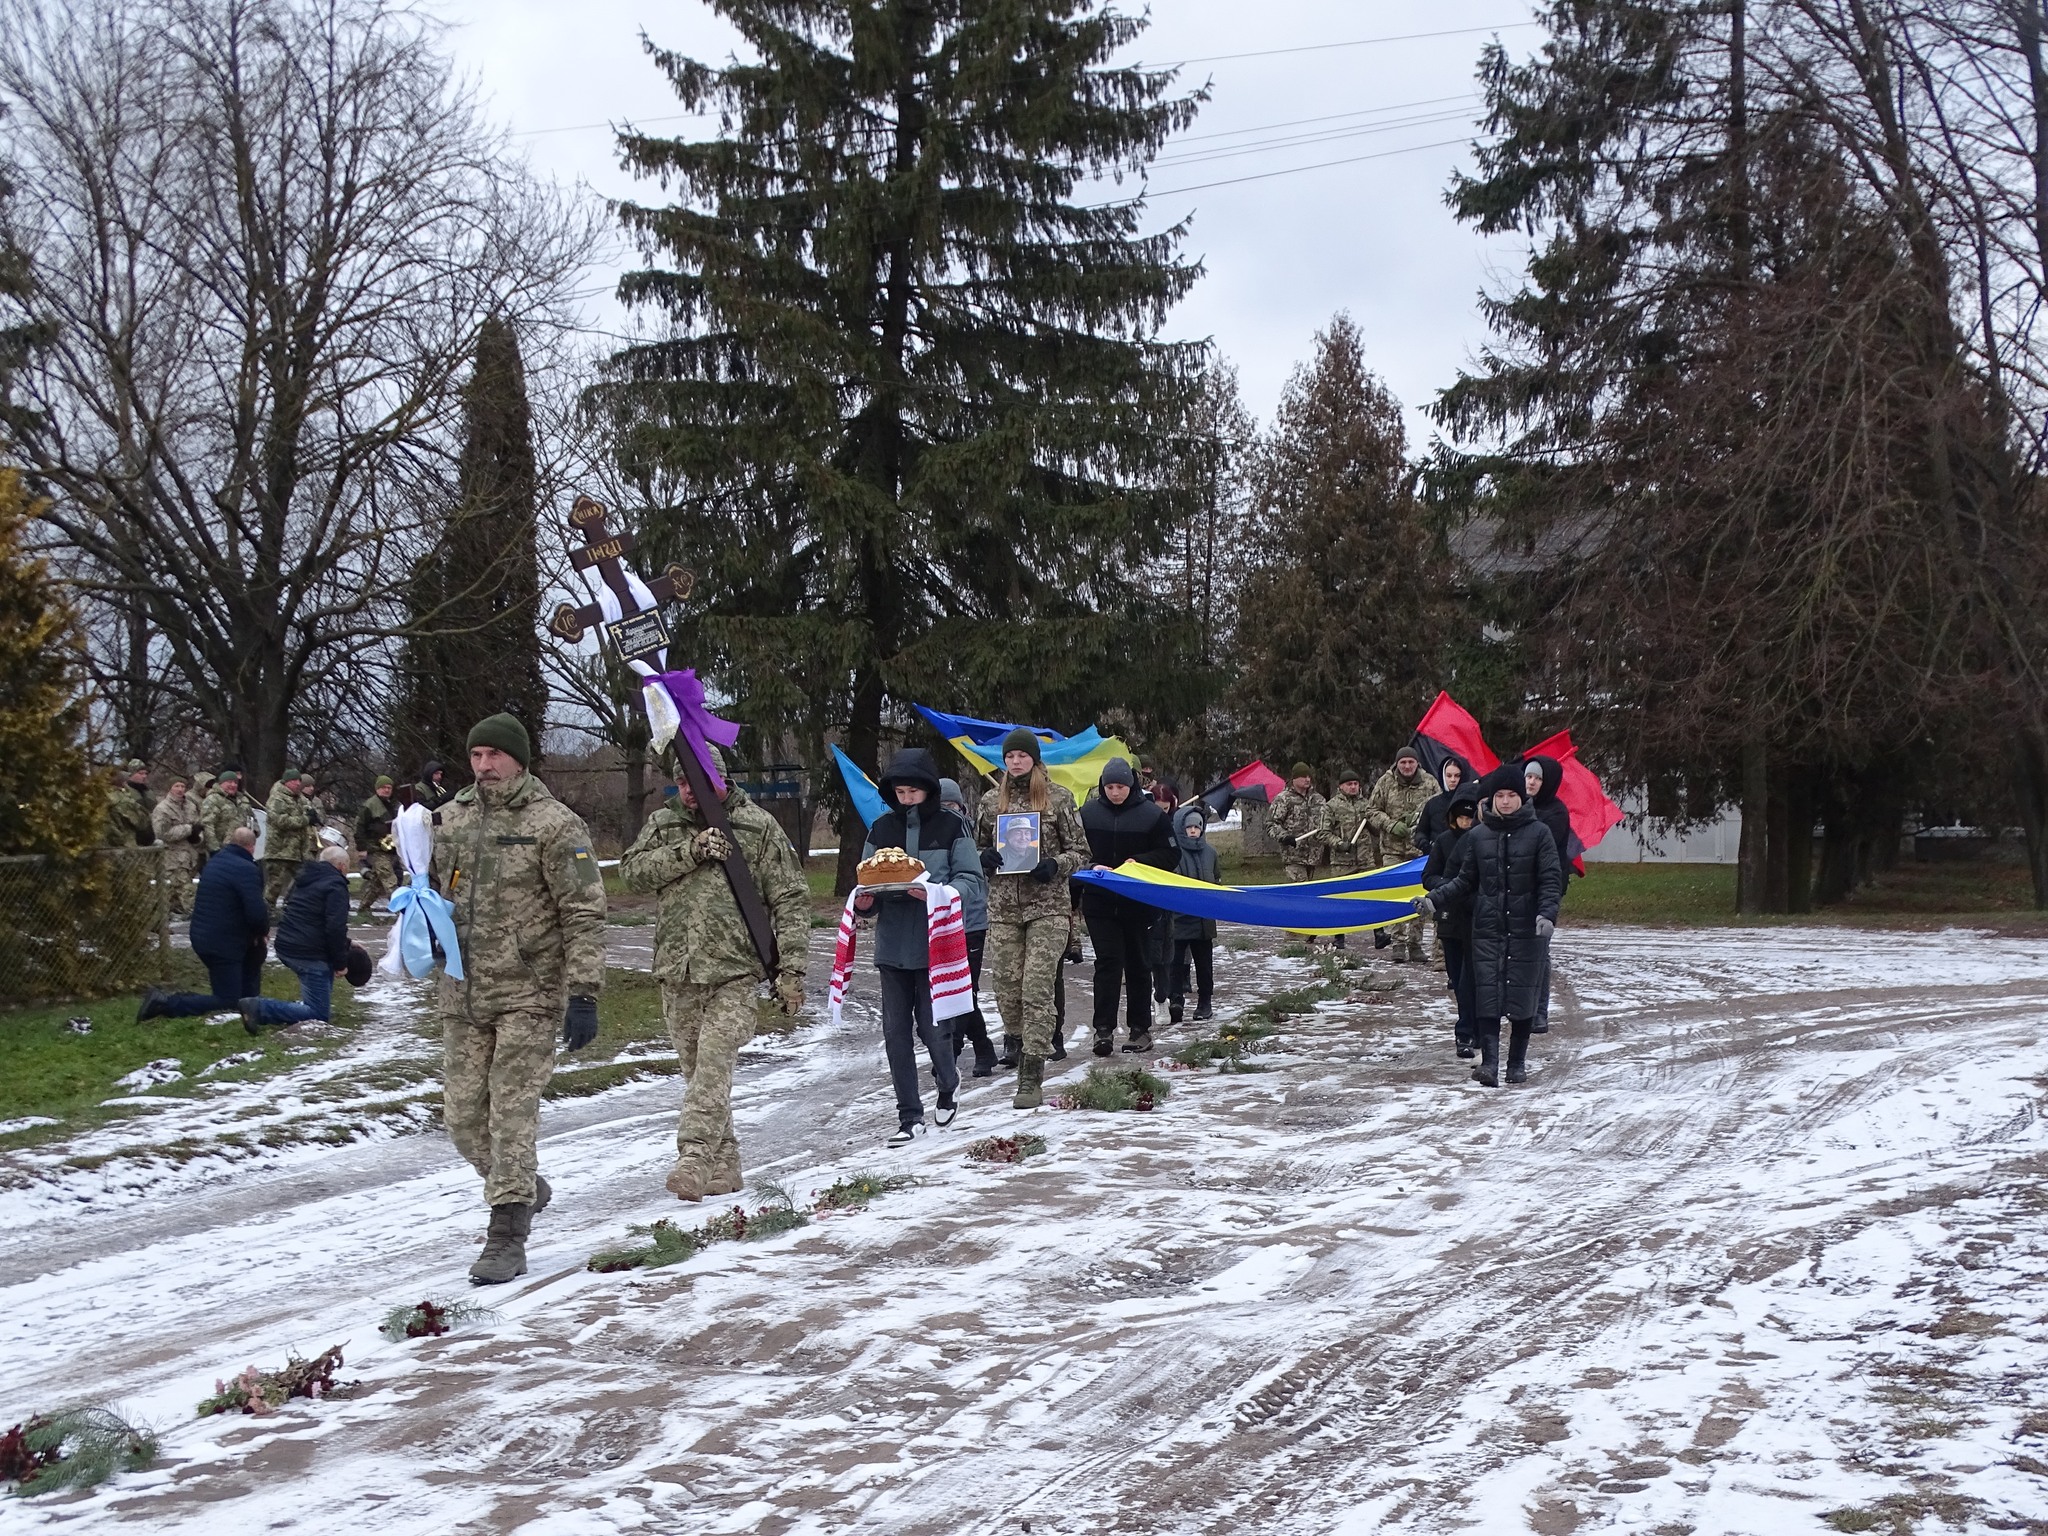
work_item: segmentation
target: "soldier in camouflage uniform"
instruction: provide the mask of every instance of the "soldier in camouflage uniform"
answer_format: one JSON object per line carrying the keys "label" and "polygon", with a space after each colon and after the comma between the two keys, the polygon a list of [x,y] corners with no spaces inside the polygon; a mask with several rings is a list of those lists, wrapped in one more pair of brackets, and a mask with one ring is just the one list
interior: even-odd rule
{"label": "soldier in camouflage uniform", "polygon": [[121,779],[110,788],[103,842],[108,847],[151,846],[155,840],[153,821],[154,801],[148,792],[148,768],[140,759],[130,759],[124,768]]}
{"label": "soldier in camouflage uniform", "polygon": [[287,768],[272,790],[266,804],[263,863],[266,903],[272,908],[274,919],[281,914],[282,904],[305,861],[311,858],[319,846],[315,830],[322,823],[319,811],[311,795],[312,779],[295,768]]}
{"label": "soldier in camouflage uniform", "polygon": [[397,888],[398,879],[392,841],[392,823],[396,813],[393,778],[381,774],[376,780],[373,794],[364,800],[358,810],[353,831],[355,846],[363,861],[362,891],[357,915],[368,915],[375,903]]}
{"label": "soldier in camouflage uniform", "polygon": [[1288,787],[1273,799],[1266,816],[1269,833],[1282,849],[1287,879],[1297,883],[1309,880],[1328,855],[1322,844],[1321,823],[1325,800],[1314,788],[1312,771],[1306,762],[1294,763]]}
{"label": "soldier in camouflage uniform", "polygon": [[585,824],[527,771],[531,740],[518,719],[502,713],[478,722],[467,737],[475,782],[443,810],[431,865],[438,889],[452,902],[465,977],[441,979],[439,1001],[444,1047],[444,1119],[456,1148],[482,1174],[491,1216],[484,1249],[469,1272],[475,1284],[506,1282],[526,1270],[525,1242],[533,1216],[552,1196],[536,1165],[539,1102],[554,1067],[556,1028],[570,1051],[580,1050],[597,1036],[597,997],[603,984],[605,893]]}
{"label": "soldier in camouflage uniform", "polygon": [[[1051,1047],[1055,1020],[1054,991],[1071,930],[1070,877],[1088,862],[1088,845],[1073,796],[1044,772],[1041,743],[1033,732],[1019,727],[1003,740],[1004,773],[999,784],[984,794],[977,810],[975,839],[989,883],[986,966],[1004,1024],[1006,1055],[1017,1054],[1018,1074],[1014,1107],[1031,1109],[1041,1105],[1044,1064]],[[1033,811],[1040,815],[1040,860],[1030,873],[995,874],[1001,862],[996,835],[997,815]],[[1013,1036],[1022,1050],[1010,1050]]]}
{"label": "soldier in camouflage uniform", "polygon": [[227,844],[234,830],[244,827],[254,830],[256,825],[253,809],[241,793],[241,779],[238,771],[228,770],[221,774],[200,808],[199,817],[203,832],[203,846],[209,856]]}
{"label": "soldier in camouflage uniform", "polygon": [[189,792],[184,775],[173,777],[165,795],[151,815],[155,839],[165,847],[165,877],[168,883],[170,911],[176,916],[190,913],[203,836],[198,818],[197,803]]}
{"label": "soldier in camouflage uniform", "polygon": [[[1413,829],[1424,805],[1439,791],[1435,780],[1422,770],[1420,754],[1412,745],[1401,748],[1394,767],[1378,779],[1367,802],[1366,819],[1379,841],[1374,867],[1410,856]],[[1426,959],[1421,923],[1406,920],[1391,927],[1395,962]]]}
{"label": "soldier in camouflage uniform", "polygon": [[[1376,839],[1366,823],[1367,802],[1363,794],[1361,777],[1354,768],[1341,767],[1336,778],[1337,792],[1324,803],[1318,827],[1318,845],[1329,861],[1328,877],[1361,873],[1376,867]],[[1346,935],[1338,934],[1333,942],[1338,950],[1346,947]]]}
{"label": "soldier in camouflage uniform", "polygon": [[[733,836],[707,825],[687,780],[678,773],[678,792],[651,816],[620,862],[620,877],[629,890],[658,896],[654,970],[661,979],[663,1011],[687,1086],[676,1135],[677,1158],[665,1186],[682,1201],[738,1192],[742,1186],[741,1161],[729,1104],[735,1057],[755,1033],[758,989],[769,979],[722,866],[737,855],[749,867],[774,926],[779,954],[774,993],[785,1015],[802,1010],[810,919],[808,887],[795,851],[776,819],[728,779],[724,805]],[[720,779],[726,772],[723,756],[710,748]]]}

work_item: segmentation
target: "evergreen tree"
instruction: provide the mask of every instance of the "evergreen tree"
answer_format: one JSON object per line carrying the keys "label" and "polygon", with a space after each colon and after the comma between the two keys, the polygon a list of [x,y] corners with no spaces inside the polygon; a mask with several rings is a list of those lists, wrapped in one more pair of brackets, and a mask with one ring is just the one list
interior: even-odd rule
{"label": "evergreen tree", "polygon": [[1260,559],[1240,596],[1237,629],[1242,671],[1230,697],[1235,711],[1255,732],[1258,748],[1274,763],[1305,759],[1326,773],[1347,762],[1369,777],[1406,740],[1442,682],[1439,664],[1453,617],[1444,597],[1448,566],[1413,491],[1400,408],[1383,384],[1365,369],[1360,334],[1342,313],[1317,338],[1315,359],[1296,370],[1281,401],[1259,470]]}
{"label": "evergreen tree", "polygon": [[536,548],[536,469],[524,366],[511,324],[493,316],[480,326],[474,368],[464,391],[464,433],[458,467],[458,502],[438,548],[417,567],[408,593],[412,631],[403,650],[401,697],[391,725],[402,771],[411,772],[426,758],[438,758],[458,777],[468,730],[482,715],[504,710],[523,720],[539,748],[548,698],[540,667],[540,597]]}
{"label": "evergreen tree", "polygon": [[87,746],[87,710],[75,613],[44,561],[28,552],[24,537],[33,515],[18,471],[0,467],[0,853],[73,856],[98,844],[106,809],[106,784],[94,774]]}
{"label": "evergreen tree", "polygon": [[[1175,710],[1162,692],[1191,683],[1172,659],[1193,626],[1167,619],[1144,577],[1177,519],[1172,477],[1203,348],[1158,342],[1156,329],[1199,272],[1176,256],[1183,229],[1141,236],[1139,201],[1105,201],[1089,179],[1140,174],[1167,135],[1192,119],[1198,97],[1169,97],[1172,73],[1106,65],[1144,24],[1084,0],[713,0],[758,57],[720,69],[652,49],[687,110],[719,112],[724,135],[702,143],[625,134],[620,152],[635,175],[680,189],[676,204],[622,206],[627,229],[673,265],[628,276],[621,296],[664,321],[664,337],[620,352],[590,400],[614,422],[623,469],[647,490],[651,543],[698,571],[698,594],[679,647],[768,740],[793,735],[818,767],[827,731],[840,731],[854,760],[872,767],[884,728],[912,700],[1017,718],[1088,719],[1113,702]],[[845,838],[841,877],[849,879],[859,839]]]}

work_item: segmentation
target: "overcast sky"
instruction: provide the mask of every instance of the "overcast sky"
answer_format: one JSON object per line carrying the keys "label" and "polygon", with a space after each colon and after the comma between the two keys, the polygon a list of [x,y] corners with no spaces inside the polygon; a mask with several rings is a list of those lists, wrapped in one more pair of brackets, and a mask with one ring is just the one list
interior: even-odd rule
{"label": "overcast sky", "polygon": [[[1409,411],[1411,453],[1425,445],[1429,428],[1419,411],[1485,340],[1475,295],[1514,273],[1518,252],[1486,245],[1450,218],[1442,197],[1454,169],[1466,164],[1477,106],[1474,65],[1493,28],[1516,53],[1536,46],[1529,0],[1160,0],[1133,58],[1150,63],[1189,60],[1180,77],[1190,88],[1208,82],[1212,99],[1183,138],[1169,145],[1151,174],[1156,221],[1193,216],[1187,252],[1203,261],[1207,274],[1175,316],[1173,335],[1211,338],[1239,370],[1247,403],[1264,422],[1319,326],[1348,309],[1365,336],[1368,359]],[[733,33],[696,0],[438,0],[461,64],[543,173],[613,196],[633,195],[635,184],[616,167],[608,122],[688,130],[678,104],[640,47],[640,35],[714,63],[730,55]],[[597,326],[619,323],[600,298],[590,311]]]}

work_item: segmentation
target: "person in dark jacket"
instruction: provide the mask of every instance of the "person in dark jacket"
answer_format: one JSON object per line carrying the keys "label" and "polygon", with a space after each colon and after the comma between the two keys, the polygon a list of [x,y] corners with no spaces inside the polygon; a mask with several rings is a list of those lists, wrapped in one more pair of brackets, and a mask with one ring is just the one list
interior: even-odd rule
{"label": "person in dark jacket", "polygon": [[189,926],[189,939],[194,953],[207,968],[211,993],[164,993],[155,988],[147,989],[137,1014],[138,1022],[158,1017],[187,1017],[238,1009],[241,998],[260,993],[270,916],[263,896],[263,876],[252,855],[258,834],[249,827],[238,827],[208,861],[200,875]]}
{"label": "person in dark jacket", "polygon": [[1563,874],[1554,839],[1526,803],[1520,765],[1508,765],[1487,776],[1478,786],[1491,805],[1492,819],[1469,832],[1460,845],[1450,878],[1416,901],[1417,910],[1427,916],[1469,904],[1473,932],[1469,952],[1480,1061],[1471,1075],[1485,1087],[1499,1086],[1500,1021],[1505,1016],[1511,1024],[1506,1077],[1511,1084],[1526,1081],[1526,1054],[1540,994],[1544,951],[1562,898]]}
{"label": "person in dark jacket", "polygon": [[348,932],[350,897],[345,871],[351,859],[346,848],[328,846],[302,864],[285,899],[275,942],[278,957],[298,978],[301,999],[296,1002],[268,999],[252,994],[241,999],[239,1006],[249,1033],[258,1033],[264,1025],[285,1025],[330,1018],[333,978],[347,974],[351,945]]}
{"label": "person in dark jacket", "polygon": [[[985,952],[988,918],[986,891],[984,884],[975,886],[957,885],[962,897],[962,915],[976,1005],[973,1011],[952,1021],[956,1056],[971,1042],[975,1047],[974,1077],[991,1076],[998,1056],[979,1005],[981,972]],[[973,815],[957,782],[949,777],[940,779],[942,807],[956,816],[972,835]]]}
{"label": "person in dark jacket", "polygon": [[1448,825],[1451,797],[1461,785],[1471,785],[1476,796],[1476,780],[1468,764],[1459,755],[1451,754],[1443,762],[1438,777],[1444,791],[1426,802],[1418,816],[1412,839],[1416,851],[1427,855],[1433,850],[1436,840]]}
{"label": "person in dark jacket", "polygon": [[[1572,874],[1571,829],[1569,810],[1558,797],[1563,775],[1561,763],[1556,758],[1540,755],[1523,760],[1525,785],[1533,814],[1551,833],[1555,842],[1567,888]],[[1533,1027],[1535,1033],[1547,1033],[1549,1029],[1551,966],[1548,940],[1544,945],[1544,964],[1538,1011]]]}
{"label": "person in dark jacket", "polygon": [[[874,958],[881,981],[883,1042],[897,1101],[899,1127],[889,1144],[905,1145],[924,1130],[924,1112],[917,1076],[916,1041],[925,1043],[937,1092],[937,1124],[943,1128],[955,1119],[958,1072],[952,1020],[934,1021],[930,981],[927,910],[921,886],[910,892],[856,896],[855,912],[877,911]],[[942,805],[942,784],[929,752],[911,747],[896,753],[878,786],[890,807],[869,829],[864,859],[882,848],[899,848],[924,863],[928,880],[963,891],[974,890],[986,902],[982,860],[968,825]]]}
{"label": "person in dark jacket", "polygon": [[[1458,1057],[1468,1059],[1476,1053],[1474,1003],[1468,960],[1472,926],[1469,906],[1462,904],[1436,912],[1437,931],[1445,969],[1456,1004],[1455,1044]],[[1448,796],[1447,824],[1434,841],[1420,881],[1426,890],[1434,891],[1448,879],[1459,848],[1478,818],[1478,782],[1469,780],[1460,783]]]}
{"label": "person in dark jacket", "polygon": [[[1125,1050],[1142,1054],[1151,1050],[1152,992],[1149,951],[1156,909],[1090,885],[1082,895],[1082,913],[1095,955],[1093,1024],[1096,1056],[1112,1055],[1120,994],[1127,995]],[[1113,757],[1102,769],[1097,794],[1081,810],[1081,822],[1096,870],[1112,870],[1131,858],[1166,870],[1179,861],[1171,826],[1155,802],[1138,793],[1136,777],[1125,759]]]}
{"label": "person in dark jacket", "polygon": [[[1215,920],[1180,914],[1169,914],[1172,949],[1168,995],[1171,1023],[1182,1022],[1191,961],[1194,973],[1197,1000],[1193,1017],[1199,1022],[1212,1018],[1213,976],[1213,947],[1216,934]],[[1175,814],[1173,831],[1178,855],[1176,873],[1210,883],[1220,883],[1219,855],[1206,838],[1206,812],[1199,803],[1181,807]]]}

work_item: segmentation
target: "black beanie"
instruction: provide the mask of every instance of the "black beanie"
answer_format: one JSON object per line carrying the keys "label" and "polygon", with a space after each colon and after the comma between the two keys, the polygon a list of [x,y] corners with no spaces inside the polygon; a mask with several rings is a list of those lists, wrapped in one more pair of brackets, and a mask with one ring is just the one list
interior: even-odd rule
{"label": "black beanie", "polygon": [[1478,784],[1478,792],[1481,800],[1489,800],[1497,790],[1510,789],[1526,801],[1528,797],[1522,766],[1518,763],[1502,764],[1484,777]]}
{"label": "black beanie", "polygon": [[349,947],[345,973],[346,978],[352,987],[362,987],[369,981],[372,970],[372,963],[366,951],[361,945],[352,943]]}
{"label": "black beanie", "polygon": [[1021,726],[1010,731],[1005,737],[1002,744],[1002,754],[1006,757],[1011,751],[1026,751],[1036,763],[1043,764],[1042,744],[1034,733]]}
{"label": "black beanie", "polygon": [[473,726],[468,735],[466,745],[471,749],[481,746],[490,746],[515,758],[523,769],[529,765],[531,757],[531,741],[526,727],[510,713],[499,713],[486,718]]}
{"label": "black beanie", "polygon": [[1120,757],[1113,757],[1106,762],[1098,778],[1101,785],[1120,784],[1136,788],[1136,778],[1127,760]]}

